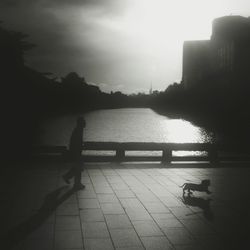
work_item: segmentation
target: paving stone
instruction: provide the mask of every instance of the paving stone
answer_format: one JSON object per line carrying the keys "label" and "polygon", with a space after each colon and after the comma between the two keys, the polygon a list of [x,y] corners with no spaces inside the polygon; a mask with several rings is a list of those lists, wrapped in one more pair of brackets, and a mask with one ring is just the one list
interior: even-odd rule
{"label": "paving stone", "polygon": [[111,169],[106,169],[102,170],[103,174],[107,177],[109,176],[114,177],[112,176],[117,176],[117,172],[116,174],[115,170]]}
{"label": "paving stone", "polygon": [[[104,175],[103,174],[101,175],[96,175],[90,176],[91,180],[92,180],[93,184],[98,184],[102,185],[103,183],[107,183],[107,181]],[[102,170],[101,170],[102,172],[104,171]]]}
{"label": "paving stone", "polygon": [[143,244],[147,250],[172,250],[174,249],[169,241],[166,237],[162,236],[158,237],[141,237]]}
{"label": "paving stone", "polygon": [[98,194],[110,194],[114,193],[112,189],[109,187],[103,187],[97,186],[99,187],[95,187],[95,192]]}
{"label": "paving stone", "polygon": [[181,220],[182,224],[184,224],[185,227],[196,237],[207,237],[209,235],[215,235],[215,232],[210,225],[206,223],[202,220],[198,219],[191,220],[187,219],[189,220]]}
{"label": "paving stone", "polygon": [[162,186],[160,186],[156,188],[151,188],[152,193],[153,193],[158,197],[164,197],[168,196],[169,192],[167,192],[172,190],[169,190],[169,187],[168,189]]}
{"label": "paving stone", "polygon": [[170,210],[164,206],[161,202],[143,202],[143,204],[149,213],[166,213],[170,212]]}
{"label": "paving stone", "polygon": [[139,236],[162,236],[164,235],[160,229],[154,221],[134,221],[132,222],[135,228],[135,229]]}
{"label": "paving stone", "polygon": [[82,222],[89,222],[93,221],[91,222],[100,221],[104,221],[104,217],[101,209],[82,209],[84,210],[80,210],[80,217]]}
{"label": "paving stone", "polygon": [[159,221],[157,220],[167,219],[171,219],[176,218],[172,213],[168,212],[166,213],[151,213],[151,216],[155,219],[153,220]]}
{"label": "paving stone", "polygon": [[115,195],[113,194],[98,194],[97,197],[100,203],[112,203],[119,202],[119,201]]}
{"label": "paving stone", "polygon": [[159,197],[159,198],[164,204],[165,205],[169,208],[174,207],[184,207],[184,205],[181,201],[174,197]]}
{"label": "paving stone", "polygon": [[53,250],[53,239],[49,239],[43,240],[45,239],[28,239],[19,247],[14,248],[13,250],[35,250],[33,249],[40,250]]}
{"label": "paving stone", "polygon": [[78,216],[57,216],[56,219],[55,230],[81,230],[80,221],[80,217]]}
{"label": "paving stone", "polygon": [[81,248],[83,247],[81,231],[76,231],[70,230],[72,231],[56,231],[55,236],[55,249],[72,248]]}
{"label": "paving stone", "polygon": [[101,203],[101,208],[104,214],[124,214],[125,212],[121,205],[118,203]]}
{"label": "paving stone", "polygon": [[156,221],[160,228],[181,228],[185,227],[183,225],[178,219],[174,218],[170,218],[168,219],[164,219],[156,220]]}
{"label": "paving stone", "polygon": [[151,193],[148,188],[143,185],[138,185],[136,186],[130,186],[130,189],[136,194],[146,194],[144,195],[148,194],[152,194]]}
{"label": "paving stone", "polygon": [[77,203],[77,198],[76,194],[73,194],[63,202],[63,204],[72,203]]}
{"label": "paving stone", "polygon": [[143,203],[144,202],[158,202],[159,200],[155,195],[151,193],[152,194],[138,194],[137,196],[139,200]]}
{"label": "paving stone", "polygon": [[120,248],[116,248],[116,250],[143,250],[146,248],[142,247],[120,247],[122,248],[118,247]]}
{"label": "paving stone", "polygon": [[124,183],[112,183],[111,185],[114,190],[129,190],[129,187]]}
{"label": "paving stone", "polygon": [[85,176],[83,176],[82,178],[81,176],[81,181],[84,185],[89,184],[91,184],[91,181],[89,177]]}
{"label": "paving stone", "polygon": [[83,224],[82,222],[83,237],[86,238],[110,238],[109,233],[105,222],[84,222]]}
{"label": "paving stone", "polygon": [[112,244],[112,241],[108,238],[104,239],[100,238],[102,239],[94,238],[96,239],[85,239],[84,242],[85,250],[113,250],[114,248]]}
{"label": "paving stone", "polygon": [[94,191],[94,187],[93,187],[92,183],[87,183],[89,184],[84,184],[85,186],[85,188],[78,191],[77,190],[77,195],[78,193],[93,192]]}
{"label": "paving stone", "polygon": [[117,173],[115,171],[116,175],[116,176],[106,176],[107,179],[110,184],[115,183],[119,183],[117,184],[121,183],[124,183],[122,179],[120,178],[122,177],[117,176]]}
{"label": "paving stone", "polygon": [[162,228],[163,231],[172,244],[177,245],[181,245],[194,244],[195,242],[194,238],[191,235],[185,228],[167,228],[166,227]]}
{"label": "paving stone", "polygon": [[55,249],[58,250],[85,250],[85,248],[81,247],[83,248],[65,248]]}
{"label": "paving stone", "polygon": [[42,239],[46,240],[53,239],[54,237],[54,224],[43,224],[41,225],[28,235],[28,239]]}
{"label": "paving stone", "polygon": [[136,198],[120,198],[120,201],[123,207],[126,208],[140,208],[144,209],[144,207],[140,201]]}
{"label": "paving stone", "polygon": [[77,192],[78,199],[79,198],[96,198],[96,194],[94,190],[86,191],[81,191],[83,190]]}
{"label": "paving stone", "polygon": [[[250,191],[247,186],[250,175],[249,168],[221,168],[160,168],[155,164],[85,164],[86,171],[82,172],[82,180],[86,188],[73,193],[58,206],[43,214],[45,196],[59,189],[58,199],[69,192],[73,185],[66,186],[60,176],[69,169],[70,164],[57,164],[40,163],[39,165],[26,170],[15,169],[15,175],[10,178],[5,178],[1,175],[2,182],[0,182],[1,190],[0,201],[3,205],[0,209],[2,221],[6,228],[2,232],[28,225],[26,239],[12,250],[77,250],[84,249],[82,242],[83,235],[86,249],[114,249],[113,240],[116,249],[125,250],[158,249],[170,249],[174,246],[176,250],[199,249],[203,250],[218,249],[246,249],[244,245],[248,240],[248,213],[249,203],[246,199],[242,203],[242,197],[249,197]],[[177,186],[188,181],[197,183],[204,179],[210,179],[212,195],[208,195],[201,192],[194,192],[191,197],[196,201],[191,204],[184,204],[182,198],[182,190]],[[212,216],[207,216],[202,205],[207,199],[212,199],[209,208]],[[12,180],[11,185],[4,180]],[[57,171],[48,171],[48,167]],[[164,232],[165,236],[157,235]]]}
{"label": "paving stone", "polygon": [[77,191],[77,197],[80,198],[96,198],[96,194],[92,185],[93,184],[83,184],[85,185],[85,189]]}
{"label": "paving stone", "polygon": [[125,208],[125,210],[130,219],[130,220],[134,221],[132,220],[152,220],[152,218],[148,212],[144,209],[138,208],[140,209],[132,208],[133,209],[129,208]]}
{"label": "paving stone", "polygon": [[192,220],[195,219],[199,219],[199,216],[190,209],[191,208],[185,207],[171,207],[170,209],[173,214],[179,219],[188,219]]}
{"label": "paving stone", "polygon": [[82,209],[100,208],[100,206],[98,200],[99,199],[81,199],[77,200],[79,201],[79,208]]}
{"label": "paving stone", "polygon": [[103,174],[101,170],[99,169],[89,169],[87,170],[89,175],[90,176],[92,176],[90,177],[98,175],[99,176],[103,176]]}
{"label": "paving stone", "polygon": [[112,239],[114,243],[115,247],[138,247],[142,246],[140,241],[134,229],[111,229],[110,231]]}
{"label": "paving stone", "polygon": [[128,190],[115,190],[115,193],[118,198],[131,198],[135,197],[134,193],[132,191]]}
{"label": "paving stone", "polygon": [[59,215],[79,215],[79,209],[76,203],[65,203],[67,204],[63,204],[57,208],[56,214]]}
{"label": "paving stone", "polygon": [[[178,250],[204,250],[206,249],[199,244],[194,244],[196,245],[183,245],[175,246],[175,249]],[[210,248],[213,249],[215,248]]]}
{"label": "paving stone", "polygon": [[95,190],[107,189],[111,189],[111,188],[110,184],[106,181],[106,178],[105,181],[98,182],[100,181],[93,182],[93,186]]}
{"label": "paving stone", "polygon": [[118,214],[120,215],[105,215],[106,221],[109,229],[120,229],[129,228],[133,228],[132,224],[129,219],[127,215],[123,214]]}

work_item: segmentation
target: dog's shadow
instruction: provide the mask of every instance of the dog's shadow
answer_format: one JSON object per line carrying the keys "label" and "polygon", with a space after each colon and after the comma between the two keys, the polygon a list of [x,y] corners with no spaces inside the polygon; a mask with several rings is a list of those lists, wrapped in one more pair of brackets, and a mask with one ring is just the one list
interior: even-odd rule
{"label": "dog's shadow", "polygon": [[212,221],[214,217],[213,213],[210,207],[210,203],[212,199],[203,199],[205,198],[191,196],[190,194],[186,195],[183,194],[182,199],[181,199],[184,204],[190,206],[194,207],[198,207],[198,208],[202,209],[203,213],[204,216],[207,220]]}

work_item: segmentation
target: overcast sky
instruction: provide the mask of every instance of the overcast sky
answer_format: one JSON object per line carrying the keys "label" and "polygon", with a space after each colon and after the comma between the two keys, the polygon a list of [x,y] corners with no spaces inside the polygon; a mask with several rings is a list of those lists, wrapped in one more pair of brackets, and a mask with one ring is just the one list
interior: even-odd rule
{"label": "overcast sky", "polygon": [[244,0],[161,0],[0,0],[0,20],[4,21],[3,26],[29,34],[29,40],[38,46],[26,55],[26,63],[36,69],[43,72],[53,72],[57,77],[65,76],[68,72],[75,71],[86,78],[87,82],[96,84],[104,91],[115,91],[119,90],[125,93],[148,92],[152,81],[153,89],[164,90],[169,84],[181,80],[182,66],[182,46],[184,40],[209,39],[211,34],[211,22],[216,17],[233,14],[246,16],[250,16],[250,0]]}

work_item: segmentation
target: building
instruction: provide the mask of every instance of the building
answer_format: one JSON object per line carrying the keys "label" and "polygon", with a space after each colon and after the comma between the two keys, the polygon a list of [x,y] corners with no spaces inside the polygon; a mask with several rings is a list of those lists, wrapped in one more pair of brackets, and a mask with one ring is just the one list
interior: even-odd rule
{"label": "building", "polygon": [[212,34],[210,40],[194,41],[185,41],[183,47],[183,68],[182,81],[184,84],[185,88],[191,88],[198,85],[205,84],[236,84],[239,82],[244,83],[250,82],[250,18],[240,17],[242,16],[226,16],[215,19],[212,24]]}

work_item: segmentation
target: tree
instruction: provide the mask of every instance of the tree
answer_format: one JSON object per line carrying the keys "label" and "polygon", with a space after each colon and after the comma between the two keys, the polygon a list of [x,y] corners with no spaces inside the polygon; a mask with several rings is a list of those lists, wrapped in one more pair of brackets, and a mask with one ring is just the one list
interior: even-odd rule
{"label": "tree", "polygon": [[0,56],[1,74],[8,74],[14,70],[19,71],[24,67],[24,53],[28,50],[34,47],[34,44],[30,43],[25,40],[28,36],[27,35],[20,32],[12,31],[6,29],[0,26]]}

